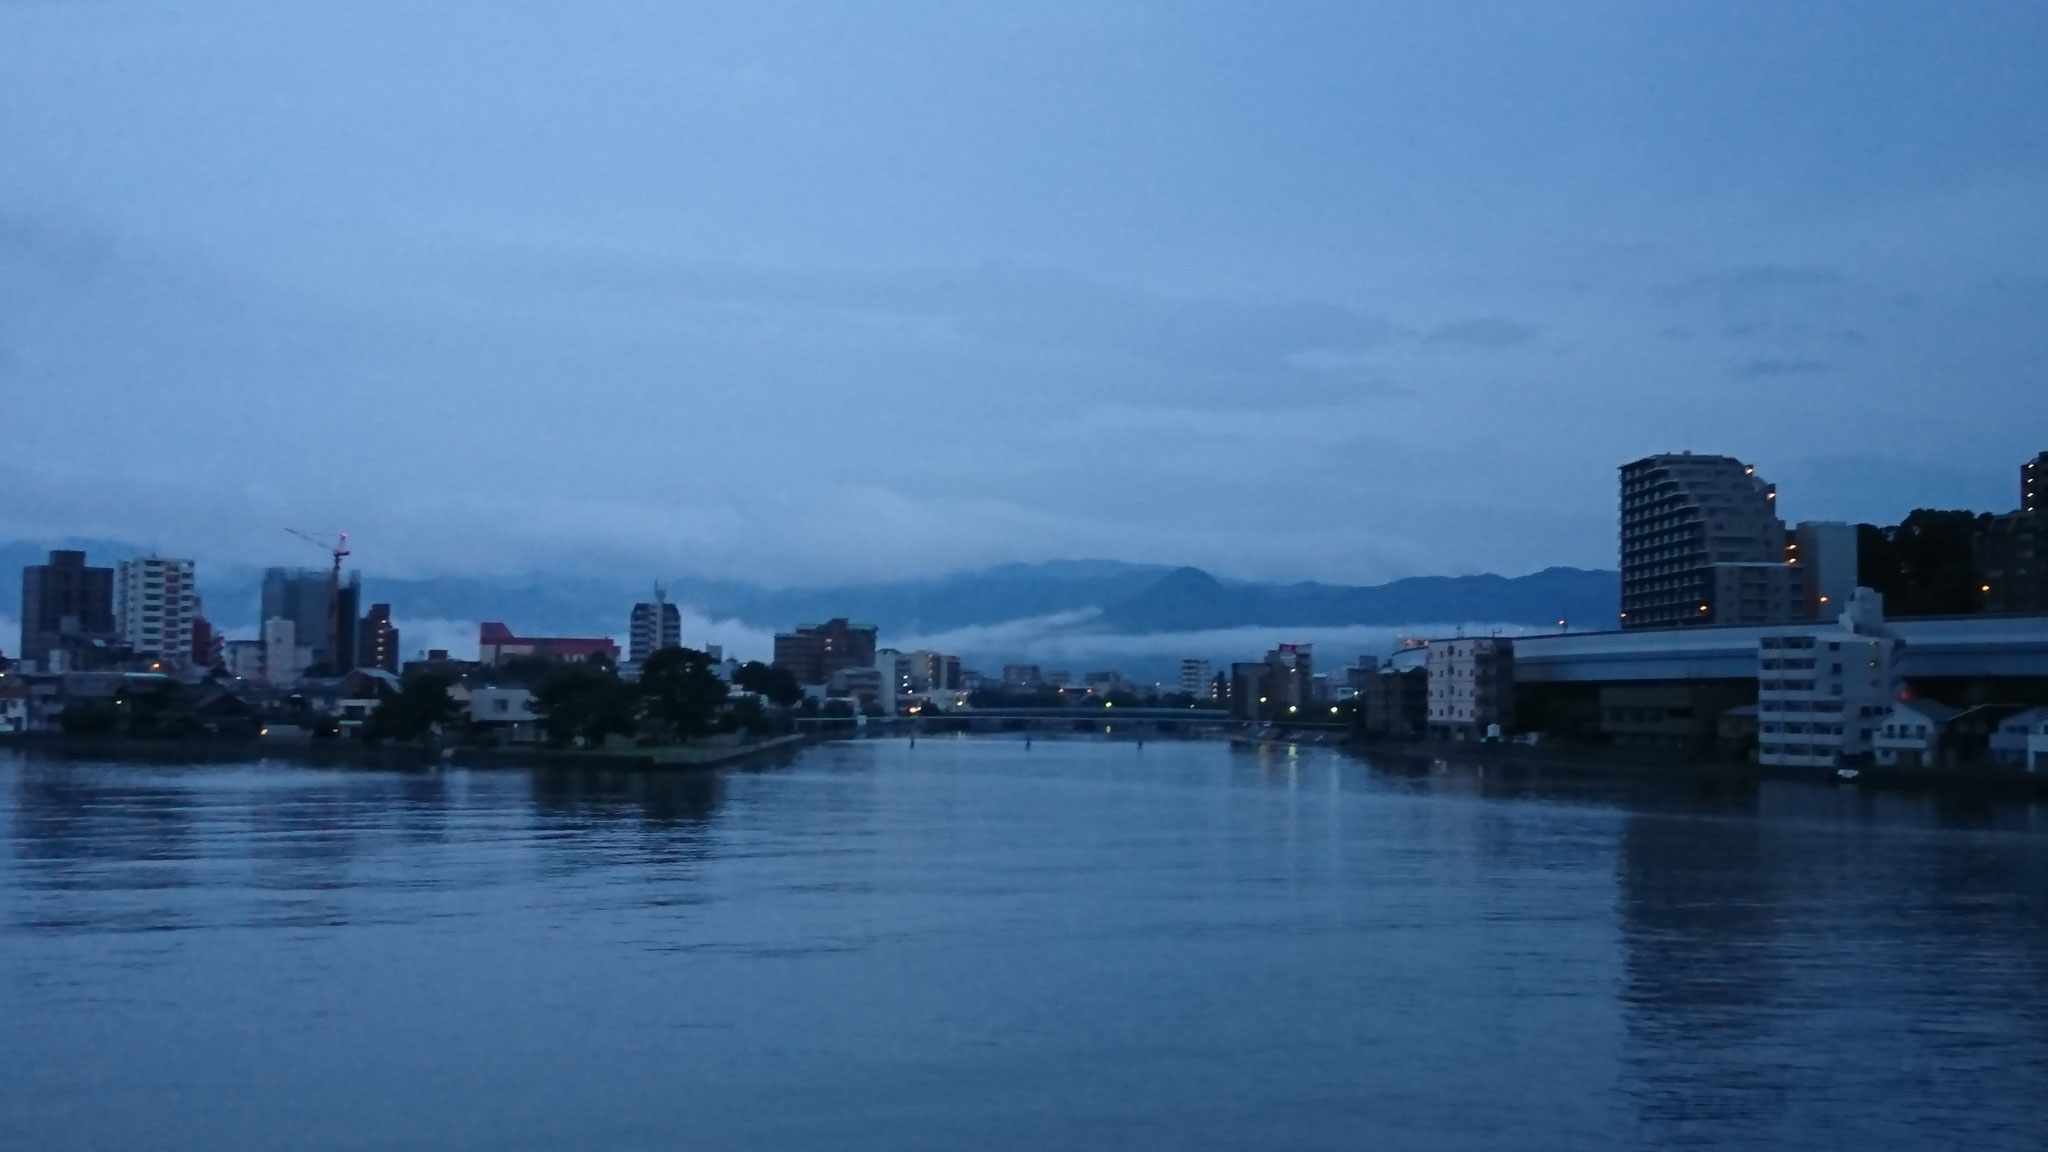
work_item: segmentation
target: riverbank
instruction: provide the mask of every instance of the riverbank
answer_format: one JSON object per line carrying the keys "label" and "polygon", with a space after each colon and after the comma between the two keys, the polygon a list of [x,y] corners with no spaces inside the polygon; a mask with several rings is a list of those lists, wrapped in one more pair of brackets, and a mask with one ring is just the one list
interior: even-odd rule
{"label": "riverbank", "polygon": [[699,745],[661,748],[559,749],[536,745],[492,748],[457,746],[444,749],[406,744],[371,745],[345,740],[280,743],[261,740],[142,740],[38,734],[0,739],[0,749],[15,748],[63,759],[136,761],[158,763],[226,763],[268,759],[321,766],[358,766],[414,769],[443,764],[481,768],[583,768],[644,771],[702,771],[790,752],[810,739],[800,734],[729,745]]}

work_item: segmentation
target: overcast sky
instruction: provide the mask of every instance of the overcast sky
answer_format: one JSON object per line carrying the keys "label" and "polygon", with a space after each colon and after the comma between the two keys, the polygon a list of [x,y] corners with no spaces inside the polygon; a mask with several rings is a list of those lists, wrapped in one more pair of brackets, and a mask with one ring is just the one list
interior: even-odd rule
{"label": "overcast sky", "polygon": [[278,527],[352,531],[366,569],[394,573],[600,566],[802,582],[934,573],[998,560],[1088,556],[1198,564],[1228,575],[1374,581],[1406,574],[1613,564],[1616,465],[1657,450],[1733,452],[1779,483],[1790,517],[1892,520],[1916,505],[2010,508],[2018,464],[2048,440],[2048,3],[1714,3],[960,4],[200,4],[169,7],[0,2],[0,537],[103,536],[250,563],[309,560]]}

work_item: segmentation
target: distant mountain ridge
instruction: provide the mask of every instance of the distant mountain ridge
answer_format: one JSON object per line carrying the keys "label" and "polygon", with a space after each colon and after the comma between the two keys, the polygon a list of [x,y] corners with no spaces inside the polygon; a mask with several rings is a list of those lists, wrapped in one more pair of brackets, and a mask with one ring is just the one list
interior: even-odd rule
{"label": "distant mountain ridge", "polygon": [[[1076,627],[1091,632],[1134,635],[1257,627],[1318,627],[1476,622],[1543,627],[1564,619],[1576,626],[1606,626],[1618,612],[1618,580],[1615,572],[1555,567],[1517,577],[1490,575],[1414,577],[1366,587],[1309,582],[1285,584],[1221,579],[1201,569],[1097,560],[1065,560],[1040,563],[1014,563],[938,577],[824,587],[774,589],[743,582],[688,577],[665,580],[671,599],[712,619],[730,619],[760,630],[780,630],[841,615],[878,626],[886,637],[928,635],[1062,615],[1085,617]],[[650,595],[654,581],[532,574],[401,579],[364,575],[364,603],[390,602],[401,619],[468,621],[497,619],[525,631],[623,635],[630,605]],[[256,625],[260,569],[201,565],[198,581],[208,616],[229,629],[248,630]],[[47,544],[0,543],[0,615],[19,612],[21,566],[43,561]],[[81,541],[97,565],[147,551],[107,541]]]}
{"label": "distant mountain ridge", "polygon": [[1182,632],[1246,626],[1312,626],[1391,625],[1469,621],[1548,626],[1564,621],[1604,626],[1618,614],[1618,576],[1615,572],[1555,567],[1518,577],[1492,575],[1411,577],[1375,586],[1347,586],[1308,582],[1294,584],[1226,583],[1197,568],[1179,568],[1141,592],[1103,608],[1102,625],[1124,633]]}

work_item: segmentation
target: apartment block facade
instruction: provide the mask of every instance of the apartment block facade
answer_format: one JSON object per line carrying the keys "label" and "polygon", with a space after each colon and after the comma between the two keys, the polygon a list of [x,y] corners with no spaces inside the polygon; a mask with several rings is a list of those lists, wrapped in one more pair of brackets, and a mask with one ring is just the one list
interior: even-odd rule
{"label": "apartment block facade", "polygon": [[778,633],[774,638],[773,663],[790,671],[801,685],[819,685],[827,683],[834,674],[844,669],[872,668],[876,662],[878,630],[872,626],[851,624],[846,618],[835,618],[823,624],[802,626],[790,633]]}
{"label": "apartment block facade", "polygon": [[653,601],[636,603],[630,613],[628,635],[628,659],[636,663],[643,663],[659,649],[681,647],[681,624],[679,608],[667,601],[664,587],[655,585]]}
{"label": "apartment block facade", "polygon": [[387,603],[376,603],[366,612],[358,629],[357,662],[360,667],[378,669],[396,674],[400,667],[401,633],[392,621],[391,606]]}
{"label": "apartment block facade", "polygon": [[20,657],[49,668],[53,656],[76,663],[92,646],[114,644],[118,635],[113,603],[114,569],[88,566],[84,551],[52,550],[46,563],[23,568]]}
{"label": "apartment block facade", "polygon": [[1788,533],[1776,510],[1776,489],[1757,476],[1753,467],[1731,457],[1681,453],[1653,455],[1620,468],[1621,627],[1628,629],[1664,628],[1716,624],[1766,624],[1803,617],[1804,591],[1797,565],[1788,563]]}
{"label": "apartment block facade", "polygon": [[151,556],[124,560],[117,565],[114,588],[116,622],[119,641],[136,655],[183,663],[191,658],[199,609],[192,561]]}
{"label": "apartment block facade", "polygon": [[1471,740],[1504,734],[1512,728],[1514,707],[1513,645],[1507,638],[1489,637],[1431,641],[1427,657],[1428,731],[1432,739]]}
{"label": "apartment block facade", "polygon": [[1757,676],[1758,762],[1764,765],[1831,769],[1872,752],[1874,734],[1904,687],[1897,670],[1900,643],[1883,629],[1881,599],[1869,589],[1859,589],[1834,626],[1787,629],[1759,638]]}

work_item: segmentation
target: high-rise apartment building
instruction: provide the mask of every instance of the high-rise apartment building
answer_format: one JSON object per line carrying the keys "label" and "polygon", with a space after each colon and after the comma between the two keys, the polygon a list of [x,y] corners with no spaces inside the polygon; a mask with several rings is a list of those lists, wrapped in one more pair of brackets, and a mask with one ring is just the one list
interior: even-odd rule
{"label": "high-rise apartment building", "polygon": [[358,629],[357,663],[360,668],[380,669],[395,674],[399,671],[401,634],[392,621],[389,603],[376,603],[365,614]]}
{"label": "high-rise apartment building", "polygon": [[2021,466],[2021,505],[2018,511],[1984,518],[1975,539],[1975,559],[1980,581],[1978,606],[1984,612],[2033,614],[2048,612],[2048,451]]}
{"label": "high-rise apartment building", "polygon": [[667,602],[664,588],[657,583],[652,601],[635,604],[630,614],[628,659],[636,663],[643,663],[658,649],[681,647],[681,624],[679,608]]}
{"label": "high-rise apartment building", "polygon": [[285,619],[292,621],[297,646],[308,649],[310,664],[322,666],[338,674],[356,668],[360,579],[353,574],[336,589],[327,570],[272,568],[265,570],[261,598],[261,620]]}
{"label": "high-rise apartment building", "polygon": [[191,658],[194,627],[199,615],[199,602],[194,581],[194,563],[190,560],[151,556],[120,561],[117,567],[115,585],[115,619],[120,642],[137,655],[183,662]]}
{"label": "high-rise apartment building", "polygon": [[1178,678],[1178,691],[1200,701],[1208,700],[1213,680],[1213,671],[1209,660],[1190,658],[1181,660]]}
{"label": "high-rise apartment building", "polygon": [[1776,488],[1755,475],[1754,468],[1731,457],[1683,453],[1649,456],[1620,468],[1621,626],[1630,630],[1710,624],[1759,624],[1789,621],[1803,615],[1804,591],[1797,565],[1787,563],[1789,537],[1776,511]]}
{"label": "high-rise apartment building", "polygon": [[113,644],[118,634],[113,608],[114,569],[88,566],[84,551],[53,550],[45,564],[23,567],[20,657],[49,668],[53,655],[76,664],[94,647]]}

